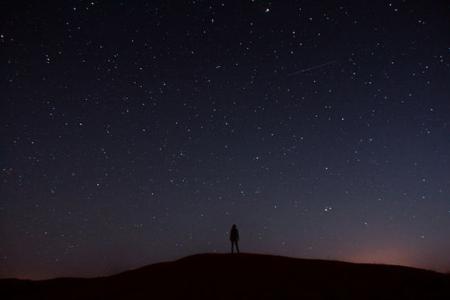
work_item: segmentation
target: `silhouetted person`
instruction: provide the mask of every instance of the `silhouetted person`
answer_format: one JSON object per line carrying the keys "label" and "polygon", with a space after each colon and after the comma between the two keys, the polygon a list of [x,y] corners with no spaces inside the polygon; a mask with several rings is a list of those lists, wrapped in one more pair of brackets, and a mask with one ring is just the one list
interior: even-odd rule
{"label": "silhouetted person", "polygon": [[234,253],[234,247],[236,247],[236,252],[239,253],[239,248],[238,244],[239,238],[239,232],[235,224],[233,224],[230,233],[231,249],[231,253]]}

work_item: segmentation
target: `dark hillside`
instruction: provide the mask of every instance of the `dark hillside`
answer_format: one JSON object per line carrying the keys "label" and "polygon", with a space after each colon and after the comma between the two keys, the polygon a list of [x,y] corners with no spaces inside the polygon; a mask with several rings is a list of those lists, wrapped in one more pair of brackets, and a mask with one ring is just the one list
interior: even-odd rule
{"label": "dark hillside", "polygon": [[88,279],[57,279],[40,281],[0,280],[0,293],[8,297],[2,299],[450,299],[450,276],[420,269],[396,266],[346,263],[334,261],[310,260],[265,255],[245,254],[236,255],[220,254],[204,254],[187,257],[173,262],[157,264],[107,277]]}

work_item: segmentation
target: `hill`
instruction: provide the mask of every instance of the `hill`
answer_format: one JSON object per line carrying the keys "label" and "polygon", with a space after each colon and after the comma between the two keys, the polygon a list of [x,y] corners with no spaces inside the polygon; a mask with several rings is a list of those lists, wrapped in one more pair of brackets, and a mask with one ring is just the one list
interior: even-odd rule
{"label": "hill", "polygon": [[247,254],[232,255],[228,254],[201,254],[184,258],[176,261],[156,264],[111,276],[88,279],[76,278],[65,278],[37,281],[9,279],[0,280],[0,294],[3,299],[174,299],[450,299],[450,276],[435,272],[407,267],[369,264],[358,264],[334,261],[298,259],[278,256]]}

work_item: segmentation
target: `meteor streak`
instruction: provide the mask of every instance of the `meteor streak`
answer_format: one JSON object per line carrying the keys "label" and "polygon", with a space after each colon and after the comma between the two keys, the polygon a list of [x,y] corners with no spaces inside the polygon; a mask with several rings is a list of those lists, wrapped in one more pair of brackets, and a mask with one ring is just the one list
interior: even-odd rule
{"label": "meteor streak", "polygon": [[305,73],[319,69],[320,69],[333,64],[337,62],[334,59],[333,61],[329,61],[325,63],[317,65],[311,66],[312,67],[302,69],[288,74],[288,76],[294,76],[300,74]]}

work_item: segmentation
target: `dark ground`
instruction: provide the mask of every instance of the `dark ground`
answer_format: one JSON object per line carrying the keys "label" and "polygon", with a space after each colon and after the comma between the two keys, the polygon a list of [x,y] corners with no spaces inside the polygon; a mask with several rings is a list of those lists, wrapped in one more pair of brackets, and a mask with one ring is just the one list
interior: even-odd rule
{"label": "dark ground", "polygon": [[450,299],[450,276],[430,271],[405,267],[384,265],[358,264],[331,261],[299,259],[266,255],[246,254],[233,255],[225,254],[202,254],[188,257],[173,262],[161,263],[107,277],[87,279],[69,278],[35,281],[8,279],[0,280],[0,293],[2,299],[180,299],[446,299]]}

